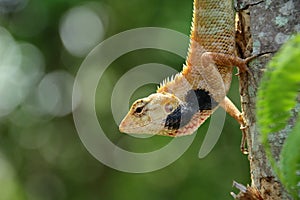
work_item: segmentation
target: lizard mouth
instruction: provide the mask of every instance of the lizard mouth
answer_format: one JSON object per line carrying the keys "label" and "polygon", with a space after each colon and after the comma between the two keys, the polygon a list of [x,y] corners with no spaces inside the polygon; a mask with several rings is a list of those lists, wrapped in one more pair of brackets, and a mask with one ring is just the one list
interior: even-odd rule
{"label": "lizard mouth", "polygon": [[123,133],[131,133],[130,129],[131,130],[132,128],[130,127],[133,127],[133,121],[128,118],[130,117],[126,116],[121,122],[119,126],[119,131]]}
{"label": "lizard mouth", "polygon": [[143,132],[142,130],[146,128],[143,128],[149,124],[150,123],[146,123],[144,120],[143,123],[139,122],[139,121],[134,119],[129,113],[121,122],[119,126],[119,131],[123,133],[131,134],[135,134],[139,132]]}
{"label": "lizard mouth", "polygon": [[129,133],[127,134],[134,133],[134,123],[133,121],[128,119],[128,117],[125,117],[121,122],[119,126],[119,131],[123,133]]}
{"label": "lizard mouth", "polygon": [[125,133],[126,133],[126,122],[124,122],[124,120],[120,123],[119,127],[119,131]]}

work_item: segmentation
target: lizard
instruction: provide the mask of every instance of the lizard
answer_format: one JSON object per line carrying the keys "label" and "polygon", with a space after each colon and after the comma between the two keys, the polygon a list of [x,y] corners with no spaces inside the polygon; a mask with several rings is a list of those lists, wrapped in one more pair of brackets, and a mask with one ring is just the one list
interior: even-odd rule
{"label": "lizard", "polygon": [[155,93],[141,99],[136,100],[132,105],[129,111],[119,125],[119,131],[133,135],[138,133],[145,134],[163,135],[174,137],[189,135],[195,132],[202,123],[220,106],[238,122],[243,133],[241,148],[243,149],[245,141],[245,129],[247,125],[243,115],[226,95],[230,87],[234,66],[238,67],[239,73],[250,72],[247,65],[253,57],[242,59],[235,54],[235,12],[233,0],[194,0],[193,5],[193,15],[188,54],[184,65],[182,71],[171,78],[166,80],[161,84]]}

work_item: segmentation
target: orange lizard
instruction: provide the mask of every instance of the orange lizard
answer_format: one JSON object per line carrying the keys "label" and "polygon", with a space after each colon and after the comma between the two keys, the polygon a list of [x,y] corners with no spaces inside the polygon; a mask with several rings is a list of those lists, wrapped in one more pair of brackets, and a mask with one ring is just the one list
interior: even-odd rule
{"label": "orange lizard", "polygon": [[191,31],[189,52],[184,66],[182,71],[174,76],[171,80],[163,82],[155,93],[145,98],[140,99],[134,102],[127,114],[120,124],[119,128],[121,132],[165,135],[174,137],[192,134],[219,106],[223,107],[229,114],[239,122],[243,131],[247,125],[241,113],[226,95],[230,87],[232,76],[233,66],[239,67],[239,73],[248,71],[247,63],[253,58],[241,59],[235,55],[235,12],[232,0],[194,0],[194,4],[193,21]]}

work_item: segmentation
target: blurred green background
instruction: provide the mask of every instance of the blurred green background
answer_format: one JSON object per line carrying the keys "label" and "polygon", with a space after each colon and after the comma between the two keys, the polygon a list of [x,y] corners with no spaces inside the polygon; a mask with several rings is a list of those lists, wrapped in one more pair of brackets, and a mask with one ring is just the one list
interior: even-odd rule
{"label": "blurred green background", "polygon": [[[75,128],[72,116],[71,96],[74,79],[83,60],[90,50],[100,42],[113,35],[132,28],[153,26],[173,29],[189,35],[192,13],[192,1],[158,0],[102,0],[94,1],[72,0],[0,0],[0,196],[0,200],[54,200],[70,199],[74,200],[123,199],[165,200],[172,199],[232,199],[229,193],[234,190],[231,186],[233,180],[246,184],[250,182],[249,170],[247,157],[239,151],[241,135],[238,124],[227,116],[224,129],[218,143],[210,154],[202,159],[198,159],[198,153],[207,128],[208,121],[201,127],[191,147],[175,162],[169,166],[154,172],[142,174],[133,174],[116,171],[104,165],[94,158],[85,148],[79,138]],[[156,50],[139,50],[124,55],[115,61],[106,71],[98,86],[96,101],[96,109],[106,134],[114,143],[136,152],[157,149],[171,139],[158,136],[147,139],[137,139],[120,133],[110,110],[111,95],[114,85],[122,75],[136,65],[152,62],[163,63],[180,71],[184,60],[172,54]],[[156,85],[150,84],[138,89],[132,96],[132,101],[155,91]],[[229,97],[239,106],[238,78],[234,77]]]}

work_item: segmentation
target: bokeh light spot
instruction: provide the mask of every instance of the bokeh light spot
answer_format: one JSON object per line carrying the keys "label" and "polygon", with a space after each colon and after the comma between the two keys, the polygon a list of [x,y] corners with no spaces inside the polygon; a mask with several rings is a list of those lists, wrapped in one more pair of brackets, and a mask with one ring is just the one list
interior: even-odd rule
{"label": "bokeh light spot", "polygon": [[65,14],[61,21],[60,28],[59,33],[60,31],[60,36],[64,45],[68,52],[75,56],[82,57],[84,56],[94,47],[102,40],[104,33],[104,27],[102,21],[98,15],[93,11],[88,8],[83,6],[72,8],[72,9]]}
{"label": "bokeh light spot", "polygon": [[6,14],[20,11],[22,9],[25,7],[28,1],[29,0],[0,0],[0,14]]}
{"label": "bokeh light spot", "polygon": [[25,0],[27,1],[22,1],[25,3],[20,4],[20,6],[16,11],[11,17],[9,23],[9,28],[12,32],[13,33],[19,36],[26,37],[32,37],[37,35],[44,31],[47,26],[49,20],[48,19],[49,16],[47,7],[45,1],[32,1]]}
{"label": "bokeh light spot", "polygon": [[0,28],[0,94],[1,98],[0,105],[0,118],[9,114],[19,105],[25,100],[29,93],[38,81],[44,72],[44,58],[42,54],[36,47],[32,45],[27,43],[23,43],[19,44],[15,41],[7,30],[1,27]]}
{"label": "bokeh light spot", "polygon": [[67,72],[59,70],[61,71],[56,71],[48,74],[42,79],[37,89],[37,94],[38,102],[45,114],[50,114],[54,116],[64,116],[68,114],[72,111],[72,92],[74,81],[74,77]]}
{"label": "bokeh light spot", "polygon": [[17,77],[20,76],[19,71],[21,60],[21,52],[19,47],[10,34],[6,29],[0,27],[0,85],[0,94],[1,98],[0,105],[0,117],[4,116],[8,114],[20,103],[22,96],[20,93],[21,92],[18,86],[18,81]]}

